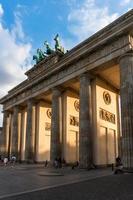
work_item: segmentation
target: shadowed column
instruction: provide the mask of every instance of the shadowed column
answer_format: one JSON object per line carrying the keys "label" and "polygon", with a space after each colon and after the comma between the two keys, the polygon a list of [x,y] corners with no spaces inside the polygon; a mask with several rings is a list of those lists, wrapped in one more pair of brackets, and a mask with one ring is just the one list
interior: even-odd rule
{"label": "shadowed column", "polygon": [[55,87],[52,91],[52,111],[51,128],[51,143],[50,156],[50,160],[52,164],[55,159],[56,158],[61,156],[60,141],[60,119],[61,121],[60,116],[60,111],[61,105],[60,107],[61,99],[60,95],[61,95],[60,91],[56,88]]}
{"label": "shadowed column", "polygon": [[35,155],[34,155],[35,153],[34,144],[35,140],[34,142],[35,137],[34,130],[34,124],[32,123],[35,123],[35,119],[34,115],[35,113],[33,109],[33,107],[35,104],[34,100],[33,99],[29,99],[27,103],[27,118],[26,133],[26,139],[25,154],[25,160],[28,162],[33,162],[34,160]]}
{"label": "shadowed column", "polygon": [[8,147],[9,133],[9,119],[10,121],[9,116],[9,112],[8,111],[4,111],[3,122],[3,127],[1,139],[0,144],[0,151],[1,155],[3,155],[7,156],[8,154]]}
{"label": "shadowed column", "polygon": [[11,154],[16,156],[17,160],[18,158],[18,114],[19,110],[18,106],[15,106],[13,109],[13,116],[12,121],[13,119],[12,134],[12,140],[11,145],[12,143],[11,148]]}
{"label": "shadowed column", "polygon": [[91,136],[92,132],[91,125],[91,104],[90,100],[91,94],[91,89],[90,80],[87,74],[83,74],[80,78],[80,105],[79,122],[79,163],[81,168],[88,168],[91,166],[92,158],[92,151]]}
{"label": "shadowed column", "polygon": [[125,168],[132,168],[133,170],[133,51],[132,53],[128,53],[124,55],[120,58],[120,88],[121,106],[121,115],[122,133],[122,156],[123,164]]}

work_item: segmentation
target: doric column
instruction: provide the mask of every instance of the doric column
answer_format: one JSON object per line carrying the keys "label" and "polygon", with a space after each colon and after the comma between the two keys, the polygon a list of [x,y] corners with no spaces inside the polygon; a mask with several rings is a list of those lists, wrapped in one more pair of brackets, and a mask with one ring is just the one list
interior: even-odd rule
{"label": "doric column", "polygon": [[13,114],[12,118],[13,122],[11,123],[13,123],[12,130],[12,135],[11,150],[11,154],[16,156],[18,160],[18,114],[19,110],[18,106],[15,106],[13,109]]}
{"label": "doric column", "polygon": [[7,150],[8,148],[7,152],[9,153],[7,153],[9,158],[11,154],[12,144],[12,135],[13,125],[12,121],[13,123],[13,113],[10,113],[9,116],[9,128],[8,132],[9,130],[9,135],[7,145]]}
{"label": "doric column", "polygon": [[28,162],[33,162],[34,160],[34,155],[35,151],[34,146],[34,141],[35,137],[34,132],[34,127],[33,129],[35,121],[34,118],[34,110],[33,106],[35,105],[35,101],[33,99],[29,99],[27,103],[27,117],[26,132],[26,138],[25,153],[25,160]]}
{"label": "doric column", "polygon": [[79,121],[79,163],[81,168],[88,168],[91,166],[92,160],[92,139],[91,141],[92,136],[92,132],[91,123],[92,123],[91,118],[91,86],[89,77],[87,74],[83,74],[80,78],[80,104]]}
{"label": "doric column", "polygon": [[133,51],[132,53],[128,53],[124,55],[120,58],[120,88],[121,106],[121,115],[122,133],[122,156],[123,164],[125,168],[133,168]]}
{"label": "doric column", "polygon": [[52,164],[54,160],[54,159],[61,156],[60,137],[60,126],[61,118],[60,120],[61,106],[61,96],[60,98],[61,94],[59,90],[57,89],[59,88],[54,88],[52,92],[52,111],[51,128],[51,143],[50,156],[50,160]]}
{"label": "doric column", "polygon": [[20,152],[20,156],[19,159],[20,161],[24,161],[25,159],[25,146],[26,138],[25,140],[26,136],[26,128],[27,114],[25,109],[24,108],[21,112],[21,124],[20,139],[20,150],[19,148]]}
{"label": "doric column", "polygon": [[22,131],[22,107],[20,107],[18,115],[18,160],[21,161],[21,145]]}
{"label": "doric column", "polygon": [[2,135],[0,143],[0,153],[3,155],[7,156],[8,154],[8,147],[9,133],[9,112],[8,111],[4,111],[3,118],[3,126]]}

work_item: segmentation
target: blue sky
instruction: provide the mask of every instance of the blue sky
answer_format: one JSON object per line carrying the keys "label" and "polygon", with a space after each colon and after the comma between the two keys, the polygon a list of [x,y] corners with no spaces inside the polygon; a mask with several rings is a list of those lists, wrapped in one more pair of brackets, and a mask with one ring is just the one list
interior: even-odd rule
{"label": "blue sky", "polygon": [[[57,32],[59,33],[63,46],[67,49],[71,49],[71,48],[111,22],[129,10],[133,8],[133,0],[66,0],[0,0],[0,68],[0,98],[7,93],[7,91],[25,79],[24,72],[33,66],[32,56],[36,51],[37,48],[43,47],[43,43],[46,39],[53,47],[54,45],[53,39]],[[2,122],[2,115],[0,115],[0,126]]]}

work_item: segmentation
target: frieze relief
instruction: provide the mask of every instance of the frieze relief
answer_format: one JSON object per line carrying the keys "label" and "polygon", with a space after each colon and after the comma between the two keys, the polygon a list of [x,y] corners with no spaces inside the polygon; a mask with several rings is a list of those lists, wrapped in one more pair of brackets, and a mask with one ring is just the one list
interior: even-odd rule
{"label": "frieze relief", "polygon": [[76,111],[79,112],[80,107],[79,102],[80,101],[76,100],[74,102],[74,106]]}
{"label": "frieze relief", "polygon": [[[20,93],[17,96],[17,97],[10,99],[12,100],[6,101],[4,108],[5,107],[12,106],[12,104],[18,104],[16,103],[23,100],[21,99],[25,100],[31,96],[34,96],[36,92],[40,91],[40,94],[42,91],[40,90],[43,90],[43,92],[50,88],[52,85],[52,87],[59,83],[58,82],[58,81],[64,78],[68,77],[68,81],[69,79],[69,75],[73,74],[73,78],[75,75],[75,73],[77,73],[81,74],[81,69],[84,73],[84,66],[89,66],[89,64],[90,64],[105,56],[109,55],[110,56],[112,51],[116,51],[118,49],[123,49],[121,48],[128,44],[129,44],[129,38],[126,36],[124,36],[113,42],[112,43],[105,46],[100,50],[92,54],[81,60],[78,60],[77,63],[72,64],[67,66],[67,65],[61,68],[63,69],[59,72],[50,76],[49,74],[49,77],[45,71],[45,73],[41,73],[38,79],[34,79],[34,81],[30,81],[28,85],[26,85],[32,88],[26,90],[26,92]],[[55,70],[56,72],[56,67]],[[37,80],[39,79],[40,81]],[[53,71],[53,68],[52,69]]]}
{"label": "frieze relief", "polygon": [[115,114],[112,113],[101,108],[99,108],[99,115],[100,119],[105,120],[103,121],[107,121],[114,124],[116,123],[115,120]]}
{"label": "frieze relief", "polygon": [[103,92],[103,97],[105,104],[109,105],[110,103],[111,105],[111,95],[106,91]]}
{"label": "frieze relief", "polygon": [[51,131],[51,123],[46,122],[45,125],[45,130],[47,131]]}
{"label": "frieze relief", "polygon": [[71,116],[70,114],[70,125],[75,126],[79,126],[79,118],[74,116]]}
{"label": "frieze relief", "polygon": [[50,118],[52,118],[52,113],[51,109],[47,109],[46,113],[48,118],[52,119]]}

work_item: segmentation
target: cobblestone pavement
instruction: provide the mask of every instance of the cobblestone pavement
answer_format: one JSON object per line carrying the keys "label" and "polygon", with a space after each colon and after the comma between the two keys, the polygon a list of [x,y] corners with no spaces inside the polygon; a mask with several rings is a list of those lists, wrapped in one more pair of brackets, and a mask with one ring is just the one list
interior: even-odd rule
{"label": "cobblestone pavement", "polygon": [[[0,167],[0,199],[11,200],[72,200],[133,200],[133,174],[113,175],[110,169],[104,170],[94,170],[88,171],[76,169],[72,170],[69,168],[56,170],[46,169],[42,168],[42,166],[35,166],[29,167],[20,165],[13,167]],[[58,174],[63,176],[52,176],[52,173]]]}
{"label": "cobblestone pavement", "polygon": [[16,196],[8,198],[5,198],[5,200],[133,200],[133,175],[129,174],[131,175],[119,175],[115,176],[115,175],[98,178],[91,180],[86,181],[59,187],[29,193]]}

